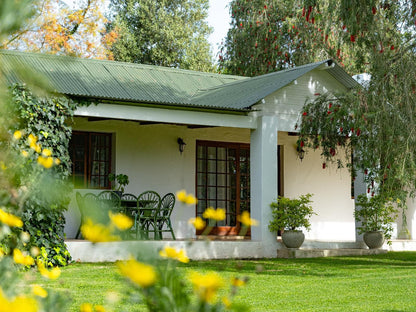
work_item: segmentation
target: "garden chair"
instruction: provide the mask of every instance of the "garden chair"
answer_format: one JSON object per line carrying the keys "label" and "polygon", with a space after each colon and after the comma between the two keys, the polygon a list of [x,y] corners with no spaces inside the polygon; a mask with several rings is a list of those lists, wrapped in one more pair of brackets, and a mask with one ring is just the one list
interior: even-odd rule
{"label": "garden chair", "polygon": [[175,195],[172,193],[167,193],[161,200],[160,208],[158,217],[157,218],[158,236],[159,234],[160,239],[163,239],[163,232],[170,232],[172,236],[173,239],[176,240],[172,226],[170,218],[172,212],[175,204]]}
{"label": "garden chair", "polygon": [[99,222],[101,218],[97,217],[101,214],[97,213],[98,207],[98,203],[96,195],[92,194],[93,193],[88,193],[83,196],[78,192],[76,192],[76,199],[77,203],[81,216],[80,226],[79,227],[76,235],[75,238],[78,238],[81,233],[80,234],[81,227],[86,220],[90,219],[94,222]]}
{"label": "garden chair", "polygon": [[133,194],[128,193],[124,193],[121,197],[121,208],[124,213],[135,221],[133,227],[132,225],[131,232],[136,233],[137,224],[136,223],[136,218],[135,218],[138,212],[137,205],[137,198],[138,197]]}
{"label": "garden chair", "polygon": [[107,209],[107,211],[111,210],[115,212],[120,212],[121,208],[121,201],[120,196],[116,193],[112,191],[103,191],[97,195],[97,197],[103,209]]}
{"label": "garden chair", "polygon": [[135,217],[136,231],[136,238],[138,238],[139,231],[141,238],[149,239],[149,232],[154,232],[154,239],[158,238],[157,218],[159,214],[160,204],[160,198],[159,194],[153,191],[145,191],[138,196],[137,203],[138,213]]}

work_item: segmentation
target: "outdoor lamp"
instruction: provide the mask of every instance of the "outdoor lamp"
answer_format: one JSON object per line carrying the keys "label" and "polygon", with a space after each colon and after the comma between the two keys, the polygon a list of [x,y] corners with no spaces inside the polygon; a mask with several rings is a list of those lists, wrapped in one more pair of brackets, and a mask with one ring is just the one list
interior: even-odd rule
{"label": "outdoor lamp", "polygon": [[296,148],[299,159],[302,161],[304,157],[305,152],[302,147],[297,146],[299,147]]}
{"label": "outdoor lamp", "polygon": [[179,146],[179,150],[181,154],[183,153],[186,143],[184,142],[182,138],[178,138],[177,141],[177,142]]}

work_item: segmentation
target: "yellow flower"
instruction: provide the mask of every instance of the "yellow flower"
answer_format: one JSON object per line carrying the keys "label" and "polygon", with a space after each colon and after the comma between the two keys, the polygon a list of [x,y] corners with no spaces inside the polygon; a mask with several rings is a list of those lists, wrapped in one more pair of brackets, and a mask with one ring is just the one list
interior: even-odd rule
{"label": "yellow flower", "polygon": [[36,144],[38,138],[32,134],[31,133],[28,137],[28,141],[29,145],[34,144]]}
{"label": "yellow flower", "polygon": [[100,224],[94,224],[91,219],[88,219],[81,227],[81,232],[84,238],[92,242],[93,243],[103,242],[116,241],[121,239],[117,236],[112,235],[109,228],[104,225]]}
{"label": "yellow flower", "polygon": [[49,156],[47,157],[42,156],[38,156],[37,160],[38,164],[39,164],[46,168],[47,169],[51,168],[53,166],[54,162],[53,158]]}
{"label": "yellow flower", "polygon": [[151,286],[155,284],[157,278],[156,273],[153,267],[149,265],[139,262],[134,259],[130,259],[126,261],[117,262],[117,266],[119,270],[122,275],[127,277],[134,283],[141,287],[146,288]]}
{"label": "yellow flower", "polygon": [[37,144],[36,141],[33,141],[29,144],[31,149],[35,150],[36,153],[41,153],[41,146],[38,142]]}
{"label": "yellow flower", "polygon": [[18,217],[12,214],[6,212],[0,208],[0,222],[1,222],[9,226],[10,227],[22,227],[23,225],[23,224],[22,220]]}
{"label": "yellow flower", "polygon": [[252,226],[256,226],[258,225],[258,221],[250,218],[250,213],[247,211],[243,211],[241,215],[241,216],[238,217],[239,221],[245,226],[249,227]]}
{"label": "yellow flower", "polygon": [[196,204],[197,202],[197,198],[191,194],[187,194],[185,190],[181,190],[176,193],[176,198],[177,196],[178,201],[185,203],[189,205]]}
{"label": "yellow flower", "polygon": [[225,307],[228,308],[230,307],[232,303],[231,302],[229,299],[230,298],[224,297],[222,297],[222,301]]}
{"label": "yellow flower", "polygon": [[22,132],[20,130],[16,130],[13,135],[13,136],[15,140],[19,140],[22,136]]}
{"label": "yellow flower", "polygon": [[215,209],[211,207],[210,207],[206,209],[203,214],[203,217],[207,219],[212,219],[218,221],[224,220],[226,216],[225,215],[225,210],[221,208]]}
{"label": "yellow flower", "polygon": [[42,298],[46,298],[48,294],[46,290],[42,287],[39,285],[34,285],[33,284],[32,289],[33,294],[37,296]]}
{"label": "yellow flower", "polygon": [[61,162],[62,161],[58,158],[54,158],[54,161],[55,165],[59,165]]}
{"label": "yellow flower", "polygon": [[188,222],[188,223],[193,225],[196,228],[194,229],[200,230],[206,227],[206,223],[201,217],[197,217],[195,218],[190,218]]}
{"label": "yellow flower", "polygon": [[44,150],[43,148],[42,155],[45,157],[50,157],[52,155],[52,151],[49,149],[45,148]]}
{"label": "yellow flower", "polygon": [[60,276],[61,272],[61,271],[59,267],[55,267],[51,270],[46,269],[42,263],[40,262],[38,262],[38,269],[41,275],[48,279],[54,280],[58,278]]}
{"label": "yellow flower", "polygon": [[29,155],[29,154],[26,150],[22,150],[21,152],[22,156],[24,156],[26,159]]}
{"label": "yellow flower", "polygon": [[231,279],[231,284],[236,287],[242,287],[242,286],[246,285],[246,280],[244,279],[242,279],[235,277]]}
{"label": "yellow flower", "polygon": [[197,204],[197,198],[191,194],[189,194],[186,196],[185,203],[189,205]]}
{"label": "yellow flower", "polygon": [[174,248],[169,246],[165,246],[164,249],[159,252],[159,255],[164,258],[169,258],[177,260],[183,263],[187,263],[189,262],[189,258],[186,255],[186,253],[184,249],[182,249],[178,250]]}
{"label": "yellow flower", "polygon": [[182,191],[178,191],[176,194],[176,196],[179,202],[180,201],[186,203],[186,201],[187,195],[185,190],[180,190]]}
{"label": "yellow flower", "polygon": [[401,202],[401,201],[398,197],[396,200],[397,205],[398,204],[402,203]]}
{"label": "yellow flower", "polygon": [[95,311],[98,312],[105,312],[105,310],[104,306],[100,305],[95,305],[94,308]]}
{"label": "yellow flower", "polygon": [[93,312],[92,304],[88,303],[82,303],[80,307],[80,312]]}
{"label": "yellow flower", "polygon": [[212,303],[216,298],[216,294],[219,288],[223,287],[223,281],[221,277],[216,273],[212,272],[205,274],[201,274],[197,272],[192,272],[189,277],[192,284],[195,292],[201,300],[207,302]]}
{"label": "yellow flower", "polygon": [[109,212],[109,216],[112,224],[118,228],[120,230],[125,230],[130,229],[133,225],[133,220],[129,217],[121,213],[113,214],[110,210]]}
{"label": "yellow flower", "polygon": [[7,169],[7,167],[4,162],[5,161],[0,161],[0,167],[3,171]]}
{"label": "yellow flower", "polygon": [[14,299],[14,300],[10,302],[8,311],[6,308],[6,311],[23,312],[34,312],[38,311],[38,308],[37,301],[33,298],[28,297],[24,296],[19,296]]}
{"label": "yellow flower", "polygon": [[27,266],[33,265],[34,263],[34,259],[29,255],[25,255],[18,249],[14,249],[13,252],[13,258],[15,262],[15,263],[20,264]]}

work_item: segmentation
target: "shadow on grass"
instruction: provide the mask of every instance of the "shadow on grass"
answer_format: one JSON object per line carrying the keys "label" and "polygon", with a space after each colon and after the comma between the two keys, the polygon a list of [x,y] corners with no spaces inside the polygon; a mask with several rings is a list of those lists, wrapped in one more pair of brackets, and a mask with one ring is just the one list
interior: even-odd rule
{"label": "shadow on grass", "polygon": [[351,273],[355,273],[359,270],[383,270],[416,268],[416,252],[391,252],[382,255],[347,257],[311,258],[303,259],[258,259],[236,260],[222,260],[200,261],[194,261],[186,265],[187,268],[194,268],[224,272],[235,272],[239,274],[251,274],[254,272],[263,275],[313,276],[332,277],[344,276]]}

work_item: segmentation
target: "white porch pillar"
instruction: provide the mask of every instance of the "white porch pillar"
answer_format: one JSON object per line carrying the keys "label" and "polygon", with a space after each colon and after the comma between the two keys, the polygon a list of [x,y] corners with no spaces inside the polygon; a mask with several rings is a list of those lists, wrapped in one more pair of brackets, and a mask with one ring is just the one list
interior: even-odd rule
{"label": "white porch pillar", "polygon": [[277,165],[278,161],[277,156],[277,149],[278,143],[277,139],[278,131],[278,120],[277,116],[259,116],[257,119],[257,129],[251,131],[250,153],[251,181],[251,217],[259,221],[259,226],[251,227],[251,236],[252,240],[262,242],[264,257],[277,257],[277,246],[276,233],[271,233],[268,228],[269,221],[271,218],[271,211],[270,206],[271,202],[277,198]]}

